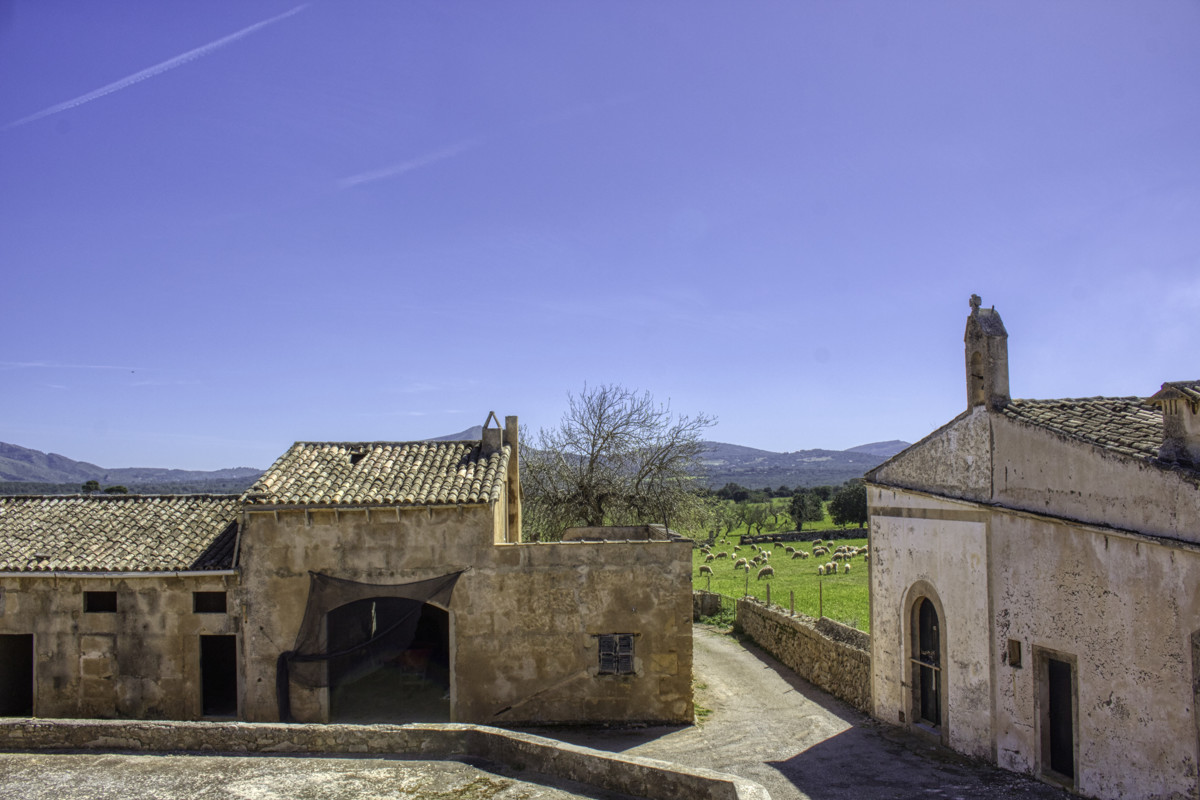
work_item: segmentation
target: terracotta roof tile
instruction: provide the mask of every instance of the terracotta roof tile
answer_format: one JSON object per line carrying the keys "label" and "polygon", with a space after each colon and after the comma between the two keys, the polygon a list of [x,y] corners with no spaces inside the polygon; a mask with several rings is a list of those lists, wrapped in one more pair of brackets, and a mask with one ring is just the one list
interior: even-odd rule
{"label": "terracotta roof tile", "polygon": [[232,566],[239,511],[239,500],[233,496],[201,495],[68,495],[0,497],[0,571],[178,571],[228,569]]}
{"label": "terracotta roof tile", "polygon": [[1092,398],[1053,400],[1012,400],[1001,412],[1009,418],[1031,424],[1129,456],[1140,458],[1156,458],[1163,439],[1162,411],[1138,397],[1111,398],[1097,397]]}
{"label": "terracotta roof tile", "polygon": [[297,442],[242,496],[247,505],[319,505],[323,506],[430,505],[481,504],[500,500],[507,471],[510,449],[507,445],[487,456],[482,455],[479,441],[440,442],[439,441],[351,443]]}

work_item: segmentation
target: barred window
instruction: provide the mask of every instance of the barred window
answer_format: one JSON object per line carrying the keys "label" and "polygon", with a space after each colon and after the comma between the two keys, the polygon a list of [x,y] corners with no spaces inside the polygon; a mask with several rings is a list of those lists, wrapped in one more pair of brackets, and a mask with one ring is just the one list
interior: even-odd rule
{"label": "barred window", "polygon": [[634,634],[603,634],[598,636],[599,662],[599,674],[608,674],[629,675],[634,674]]}

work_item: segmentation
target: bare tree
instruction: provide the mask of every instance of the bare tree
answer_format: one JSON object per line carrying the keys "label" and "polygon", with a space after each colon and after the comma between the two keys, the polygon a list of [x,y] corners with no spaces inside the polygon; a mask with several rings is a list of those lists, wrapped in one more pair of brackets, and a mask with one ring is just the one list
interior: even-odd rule
{"label": "bare tree", "polygon": [[522,436],[522,488],[526,538],[534,540],[559,539],[564,528],[576,525],[586,526],[661,523],[669,526],[701,513],[701,505],[691,490],[702,450],[700,435],[716,421],[703,413],[692,417],[673,415],[668,405],[656,403],[648,392],[641,393],[616,385],[585,386],[578,395],[570,394],[568,408],[558,426],[541,429],[536,437]]}

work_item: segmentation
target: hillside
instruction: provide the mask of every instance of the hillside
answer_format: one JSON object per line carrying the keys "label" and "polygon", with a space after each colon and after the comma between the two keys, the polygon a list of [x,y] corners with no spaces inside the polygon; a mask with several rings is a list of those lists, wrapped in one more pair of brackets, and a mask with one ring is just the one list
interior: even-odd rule
{"label": "hillside", "polygon": [[0,443],[0,488],[7,492],[34,493],[53,493],[76,492],[85,481],[96,480],[103,486],[124,485],[132,491],[148,493],[189,493],[196,492],[237,493],[249,487],[263,470],[245,467],[206,471],[143,467],[106,468],[53,453],[47,453],[7,443]]}
{"label": "hillside", "polygon": [[834,485],[857,478],[909,445],[905,442],[894,440],[863,445],[843,451],[817,449],[788,452],[774,452],[725,443],[706,441],[702,463],[705,470],[705,483],[711,488],[719,488],[730,482],[753,488]]}

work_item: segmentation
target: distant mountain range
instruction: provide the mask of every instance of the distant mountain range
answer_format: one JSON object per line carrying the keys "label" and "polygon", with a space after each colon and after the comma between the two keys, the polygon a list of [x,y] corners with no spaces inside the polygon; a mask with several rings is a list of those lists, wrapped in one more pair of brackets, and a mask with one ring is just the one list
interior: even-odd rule
{"label": "distant mountain range", "polygon": [[[262,474],[262,470],[246,467],[201,471],[158,468],[106,468],[58,455],[0,442],[0,494],[52,494],[78,492],[83,483],[93,479],[103,486],[122,485],[135,492],[150,493],[239,493],[248,487]],[[839,484],[858,477],[909,445],[905,442],[894,440],[867,444],[841,451],[819,449],[780,453],[725,443],[706,441],[702,461],[705,483],[712,488],[720,488],[731,481],[751,489]],[[480,425],[458,433],[436,438],[431,441],[477,440],[481,437]]]}
{"label": "distant mountain range", "polygon": [[206,471],[135,467],[131,468],[105,468],[86,462],[77,461],[58,454],[46,453],[12,444],[0,443],[0,491],[7,493],[53,494],[79,491],[83,483],[93,479],[103,486],[121,485],[133,490],[148,493],[183,493],[202,492],[235,493],[247,488],[262,474],[262,470],[245,467]]}

